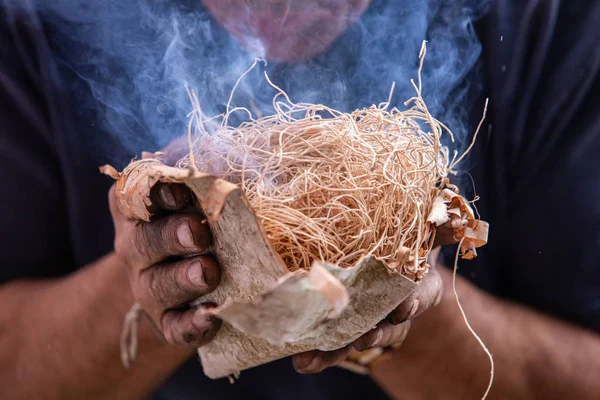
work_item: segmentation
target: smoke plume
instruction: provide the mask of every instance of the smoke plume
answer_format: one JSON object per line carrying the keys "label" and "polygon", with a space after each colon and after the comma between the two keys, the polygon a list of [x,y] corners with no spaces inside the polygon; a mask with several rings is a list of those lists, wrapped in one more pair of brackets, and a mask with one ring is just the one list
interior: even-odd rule
{"label": "smoke plume", "polygon": [[[210,15],[199,0],[36,0],[35,6],[48,32],[50,43],[57,55],[61,68],[71,71],[84,81],[93,97],[79,96],[80,106],[98,110],[104,129],[114,135],[132,157],[144,150],[158,150],[172,139],[185,133],[191,105],[184,86],[195,90],[205,114],[210,116],[223,112],[232,88],[238,78],[252,63],[255,57],[266,57],[260,37],[248,29],[245,41],[253,45],[244,47]],[[480,85],[478,79],[465,79],[476,64],[482,50],[471,21],[485,11],[483,0],[373,0],[364,13],[322,53],[306,61],[288,63],[269,60],[266,69],[272,80],[289,94],[293,101],[322,103],[346,112],[386,101],[392,82],[397,82],[392,105],[403,109],[403,102],[415,94],[409,79],[416,78],[419,50],[423,40],[428,40],[428,52],[423,73],[423,93],[431,113],[448,123],[458,137],[466,137],[465,94]],[[247,106],[250,99],[263,114],[271,112],[272,89],[266,84],[259,68],[246,77],[236,92],[234,104]],[[243,7],[248,1],[229,1]]]}

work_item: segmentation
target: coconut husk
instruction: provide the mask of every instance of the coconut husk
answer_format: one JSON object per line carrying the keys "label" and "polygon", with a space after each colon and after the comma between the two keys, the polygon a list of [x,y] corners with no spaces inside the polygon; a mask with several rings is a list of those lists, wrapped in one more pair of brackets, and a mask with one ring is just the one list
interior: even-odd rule
{"label": "coconut husk", "polygon": [[[265,233],[239,187],[210,174],[166,166],[157,159],[150,158],[132,162],[121,174],[109,166],[101,167],[102,172],[116,179],[118,208],[129,218],[149,222],[152,216],[151,189],[158,182],[182,183],[191,189],[205,213],[213,236],[213,253],[222,268],[222,282],[214,292],[197,300],[197,302],[212,302],[220,305],[209,312],[223,320],[223,325],[213,340],[198,350],[205,374],[213,379],[237,374],[243,370],[294,354],[315,349],[327,351],[342,348],[373,328],[407,297],[419,283],[374,257],[367,257],[348,269],[315,260],[310,270],[289,271],[277,253],[273,251]],[[476,220],[467,202],[451,190],[445,188],[435,200],[428,222],[433,233],[438,225],[452,229],[457,239],[463,238],[464,257],[468,258],[474,255],[474,249],[484,244],[487,239],[487,223]]]}

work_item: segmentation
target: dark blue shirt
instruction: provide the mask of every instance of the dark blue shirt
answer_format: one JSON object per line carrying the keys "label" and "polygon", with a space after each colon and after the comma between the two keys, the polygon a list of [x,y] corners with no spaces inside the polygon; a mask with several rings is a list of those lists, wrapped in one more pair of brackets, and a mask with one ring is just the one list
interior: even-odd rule
{"label": "dark blue shirt", "polygon": [[[458,178],[464,194],[473,197],[473,182],[480,199],[476,204],[482,217],[491,223],[490,240],[475,261],[461,262],[460,272],[486,291],[597,331],[600,327],[600,201],[600,118],[595,97],[600,93],[599,1],[496,1],[480,9],[467,0],[454,7],[443,1],[381,1],[374,1],[361,20],[335,41],[327,52],[299,65],[267,63],[268,74],[297,101],[318,101],[345,111],[386,101],[391,83],[396,81],[395,106],[414,94],[408,80],[416,77],[417,57],[422,39],[430,40],[423,77],[425,99],[439,118],[450,124],[459,139],[454,148],[463,151],[480,117],[485,97],[491,98],[488,115],[475,148]],[[20,278],[64,276],[111,251],[114,234],[105,194],[112,182],[98,173],[98,166],[110,162],[121,168],[141,150],[156,150],[183,131],[188,106],[181,84],[195,87],[208,116],[223,111],[233,83],[256,56],[246,52],[194,1],[84,2],[73,0],[39,2],[2,0],[0,8],[0,166],[3,187],[0,203],[3,212],[0,246],[0,283]],[[295,374],[288,358],[243,372],[234,386],[226,380],[211,381],[203,375],[199,361],[195,357],[174,374],[155,395],[156,399],[234,398],[259,399],[368,399],[387,398],[371,380],[336,368],[310,376]],[[244,82],[235,101],[241,105],[251,97],[260,109],[268,110],[273,91],[266,90],[258,70]]]}

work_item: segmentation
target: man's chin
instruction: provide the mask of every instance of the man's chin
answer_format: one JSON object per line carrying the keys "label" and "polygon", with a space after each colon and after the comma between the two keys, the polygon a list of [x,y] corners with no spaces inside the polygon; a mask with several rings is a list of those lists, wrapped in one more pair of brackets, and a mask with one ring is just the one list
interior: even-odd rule
{"label": "man's chin", "polygon": [[307,5],[288,12],[275,12],[269,10],[277,3],[269,0],[260,0],[254,6],[247,9],[235,8],[227,8],[228,2],[220,2],[216,0],[203,0],[205,5],[216,20],[250,52],[276,62],[300,62],[322,54],[363,14],[371,0],[357,0],[353,1],[341,0],[331,2],[340,4],[336,7],[332,6],[315,5],[314,9]]}

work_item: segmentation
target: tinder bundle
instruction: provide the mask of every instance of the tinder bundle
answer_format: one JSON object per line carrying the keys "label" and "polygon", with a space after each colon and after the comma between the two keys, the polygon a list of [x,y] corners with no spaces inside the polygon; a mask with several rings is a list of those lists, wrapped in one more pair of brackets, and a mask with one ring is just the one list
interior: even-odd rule
{"label": "tinder bundle", "polygon": [[[208,124],[203,120],[195,96],[190,92],[196,110],[192,114],[189,136],[189,153],[173,166],[164,165],[161,152],[134,161],[120,173],[107,165],[102,170],[117,179],[117,196],[120,209],[128,217],[143,221],[152,220],[150,190],[159,181],[185,184],[192,190],[205,215],[213,236],[212,252],[222,266],[222,282],[216,291],[196,301],[219,304],[209,312],[223,320],[222,327],[213,341],[199,350],[205,374],[212,378],[234,375],[245,369],[307,350],[334,350],[343,347],[376,326],[415,289],[428,270],[428,256],[440,231],[461,243],[463,258],[476,257],[476,248],[486,244],[488,224],[476,218],[470,206],[449,179],[461,158],[441,144],[441,136],[453,134],[430,114],[421,96],[420,85],[414,84],[417,96],[408,100],[404,111],[389,107],[389,101],[350,113],[344,113],[319,104],[294,103],[264,75],[277,93],[273,101],[275,114],[255,119],[247,109],[231,109]],[[235,127],[229,126],[228,119],[232,112],[248,112],[249,121]]]}

